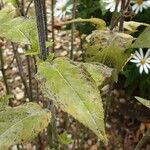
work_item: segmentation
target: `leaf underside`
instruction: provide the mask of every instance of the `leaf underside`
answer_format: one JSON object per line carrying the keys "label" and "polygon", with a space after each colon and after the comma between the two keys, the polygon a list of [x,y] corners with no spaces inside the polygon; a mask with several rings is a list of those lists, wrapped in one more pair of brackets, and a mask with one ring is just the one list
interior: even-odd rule
{"label": "leaf underside", "polygon": [[143,33],[140,34],[140,35],[135,41],[132,45],[133,48],[150,48],[150,26],[146,28],[143,32]]}
{"label": "leaf underside", "polygon": [[89,128],[106,144],[107,143],[107,139],[105,134],[104,121],[104,114],[101,97],[95,81],[90,76],[88,71],[87,71],[81,67],[75,65],[74,63],[62,58],[55,58],[51,63],[47,62],[39,63],[38,68],[37,79],[41,81],[41,83],[40,87],[43,93],[49,98],[53,100],[55,105],[71,115],[76,119]]}
{"label": "leaf underside", "polygon": [[150,108],[150,100],[147,100],[143,98],[139,97],[135,97],[137,100],[145,106],[149,108]]}
{"label": "leaf underside", "polygon": [[116,68],[119,72],[125,64],[130,54],[126,53],[125,50],[131,45],[133,38],[133,37],[127,34],[114,32],[99,30],[95,30],[97,31],[93,31],[93,33],[87,37],[88,45],[87,43],[86,49],[85,58],[87,62],[99,62],[104,64],[110,67]]}
{"label": "leaf underside", "polygon": [[0,150],[6,150],[11,146],[15,144],[28,142],[34,139],[38,134],[40,132],[47,127],[49,122],[50,122],[51,115],[49,111],[46,109],[42,109],[38,104],[32,103],[28,103],[28,104],[20,106],[13,108],[5,108],[5,110],[1,111],[0,114]]}

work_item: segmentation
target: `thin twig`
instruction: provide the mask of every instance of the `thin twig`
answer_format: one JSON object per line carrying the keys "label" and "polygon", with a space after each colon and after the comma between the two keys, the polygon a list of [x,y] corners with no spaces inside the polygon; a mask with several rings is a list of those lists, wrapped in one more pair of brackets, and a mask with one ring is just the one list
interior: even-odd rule
{"label": "thin twig", "polygon": [[147,131],[140,141],[139,141],[134,150],[141,150],[144,144],[148,141],[150,141],[150,129],[147,130]]}
{"label": "thin twig", "polygon": [[[39,92],[38,81],[36,81],[35,89],[36,91],[36,99],[38,103],[39,101]],[[34,68],[34,72],[37,73],[37,67],[36,58],[37,57],[33,56],[33,60]]]}
{"label": "thin twig", "polygon": [[[71,30],[71,46],[70,59],[73,59],[73,55],[74,45],[74,33],[75,27],[75,23],[72,23]],[[76,0],[73,0],[73,6],[72,15],[72,19],[75,19],[76,11]]]}
{"label": "thin twig", "polygon": [[[32,86],[32,72],[31,71],[32,67],[30,61],[31,61],[31,57],[30,56],[26,56],[27,64],[28,71],[29,85],[29,90],[30,98],[29,96],[30,101],[33,101]],[[28,50],[28,46],[26,45],[25,44],[25,49]]]}
{"label": "thin twig", "polygon": [[52,20],[51,24],[52,32],[52,43],[53,41],[52,48],[52,52],[55,52],[55,36],[54,23],[54,0],[51,0],[51,16]]}
{"label": "thin twig", "polygon": [[33,1],[34,0],[31,0],[27,7],[25,12],[25,16],[27,16],[29,9]]}
{"label": "thin twig", "polygon": [[112,16],[110,25],[110,29],[112,32],[113,29],[119,21],[120,20],[120,16],[118,16],[116,17],[118,5],[120,1],[121,0],[117,0],[116,3],[115,10]]}
{"label": "thin twig", "polygon": [[[27,64],[28,72],[29,84],[28,88],[29,86],[29,99],[32,100],[33,100],[32,89],[32,75],[31,70],[32,70],[30,62],[31,57],[30,56],[26,56]],[[26,17],[28,11],[25,11],[25,4],[24,0],[22,0],[19,2],[18,0],[17,4],[18,2],[18,6],[20,6],[20,15],[24,17]],[[28,45],[25,45],[25,49],[28,50]]]}
{"label": "thin twig", "polygon": [[123,32],[123,27],[124,21],[124,17],[123,13],[125,8],[125,2],[127,1],[123,0],[121,2],[121,16],[120,20],[119,31],[122,32]]}
{"label": "thin twig", "polygon": [[13,43],[12,42],[12,46],[14,54],[17,64],[20,76],[22,81],[25,88],[25,92],[28,98],[29,96],[30,98],[29,90],[26,80],[22,66],[23,66],[22,63],[21,59],[17,50],[17,48],[15,44]]}
{"label": "thin twig", "polygon": [[0,69],[2,73],[5,86],[6,90],[6,93],[9,94],[9,87],[7,81],[6,73],[4,67],[4,62],[3,55],[3,51],[0,45]]}

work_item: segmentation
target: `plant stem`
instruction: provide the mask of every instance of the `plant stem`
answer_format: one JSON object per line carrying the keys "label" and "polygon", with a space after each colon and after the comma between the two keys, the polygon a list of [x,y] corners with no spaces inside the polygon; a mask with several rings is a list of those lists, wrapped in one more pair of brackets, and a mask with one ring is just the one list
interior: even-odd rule
{"label": "plant stem", "polygon": [[[72,23],[71,32],[71,48],[70,59],[73,59],[73,55],[74,45],[74,33],[75,27],[75,23]],[[75,19],[76,9],[76,0],[73,0],[73,6],[72,15],[72,19]]]}
{"label": "plant stem", "polygon": [[141,150],[143,145],[147,142],[145,141],[149,141],[150,139],[150,129],[148,129],[146,133],[139,142],[136,146],[134,150]]}
{"label": "plant stem", "polygon": [[40,51],[40,57],[42,60],[46,60],[47,56],[46,43],[46,33],[45,20],[43,6],[43,0],[34,0],[35,7],[36,19],[37,23],[38,35],[39,39]]}
{"label": "plant stem", "polygon": [[[36,86],[35,84],[36,88],[36,99],[38,103],[39,101],[39,92],[38,81],[36,81]],[[37,57],[33,56],[34,66],[34,72],[37,73],[37,69],[36,58]]]}
{"label": "plant stem", "polygon": [[[32,69],[31,62],[31,57],[30,56],[26,56],[27,64],[28,71],[29,85],[29,90],[30,96],[29,98],[32,102],[33,100],[32,87],[32,76],[31,67]],[[28,48],[28,47],[26,44],[25,47],[26,51]]]}
{"label": "plant stem", "polygon": [[23,84],[25,88],[25,92],[28,98],[29,96],[30,98],[29,89],[27,85],[26,79],[24,74],[22,66],[23,66],[22,63],[21,59],[18,53],[16,45],[13,43],[12,42],[12,46],[14,54],[18,67],[20,76],[22,80]]}
{"label": "plant stem", "polygon": [[119,31],[122,32],[123,32],[123,27],[124,21],[124,17],[123,13],[125,8],[125,0],[122,0],[121,3],[121,15],[120,22]]}
{"label": "plant stem", "polygon": [[[1,47],[0,45],[0,66],[1,64],[0,69],[2,73],[5,86],[6,90],[6,93],[9,94],[9,87],[7,81],[6,73],[4,67],[4,62],[3,55],[3,51]],[[0,42],[0,44],[1,44],[1,43]]]}
{"label": "plant stem", "polygon": [[52,24],[51,26],[52,30],[52,43],[53,41],[52,47],[52,51],[54,54],[55,50],[55,34],[54,30],[55,32],[54,27],[54,0],[51,0],[51,12],[52,12],[51,16],[52,20],[51,24]]}
{"label": "plant stem", "polygon": [[25,16],[27,16],[29,9],[33,1],[34,0],[31,0],[27,7],[25,12]]}

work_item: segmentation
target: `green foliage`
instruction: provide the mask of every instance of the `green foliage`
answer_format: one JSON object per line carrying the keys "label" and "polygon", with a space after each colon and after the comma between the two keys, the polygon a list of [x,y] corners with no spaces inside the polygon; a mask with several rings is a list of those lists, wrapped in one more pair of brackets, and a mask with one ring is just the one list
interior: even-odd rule
{"label": "green foliage", "polygon": [[20,17],[18,17],[7,21],[4,23],[0,25],[0,36],[5,38],[13,42],[15,42],[23,44],[31,44],[30,41],[30,37],[32,33],[32,32],[36,31],[36,29],[35,20],[33,19],[29,19],[28,17],[28,19]]}
{"label": "green foliage", "polygon": [[[91,18],[91,17],[95,18],[99,18],[104,19],[103,16],[106,12],[106,10],[104,8],[103,1],[101,0],[79,0],[77,1],[77,5],[76,10],[77,8],[76,14],[76,18]],[[82,33],[88,34],[92,32],[91,31],[95,29],[95,27],[90,24],[84,23],[80,24],[82,23],[78,24],[76,24],[76,28]]]}
{"label": "green foliage", "polygon": [[17,0],[3,0],[4,4],[10,3],[15,6],[17,5]]}
{"label": "green foliage", "polygon": [[79,18],[69,21],[64,22],[64,24],[68,24],[76,22],[88,22],[93,24],[97,26],[95,27],[98,29],[105,29],[106,28],[106,24],[104,20],[98,18],[94,18],[86,19]]}
{"label": "green foliage", "polygon": [[7,106],[10,98],[12,98],[12,95],[3,95],[5,96],[1,96],[0,99],[0,110],[5,108],[5,106]]}
{"label": "green foliage", "polygon": [[16,17],[15,18],[16,13],[14,8],[13,7],[11,11],[10,9],[6,7],[0,11],[0,37],[5,38],[10,41],[19,43],[23,44],[27,44],[31,46],[31,50],[28,53],[30,54],[32,50],[32,54],[38,54],[39,52],[38,36],[37,31],[36,23],[34,18]]}
{"label": "green foliage", "polygon": [[97,30],[95,31],[87,37],[88,45],[87,43],[86,49],[85,58],[87,62],[99,62],[104,64],[110,67],[113,67],[120,71],[127,61],[127,60],[130,55],[130,54],[125,52],[126,49],[131,45],[133,38],[133,37],[127,34],[114,32],[107,31],[101,30]]}
{"label": "green foliage", "polygon": [[76,119],[92,130],[105,144],[107,143],[107,139],[105,134],[104,121],[104,114],[101,97],[95,81],[93,80],[91,76],[87,70],[83,68],[78,66],[74,63],[62,58],[57,58],[50,62],[45,62],[39,63],[38,68],[37,79],[41,81],[41,83],[40,87],[43,93],[50,99],[52,99],[55,105],[71,115]]}
{"label": "green foliage", "polygon": [[63,132],[62,134],[58,135],[58,139],[59,143],[66,145],[69,144],[73,143],[73,141],[70,137],[69,139],[67,132]]}
{"label": "green foliage", "polygon": [[132,32],[136,32],[138,27],[141,26],[149,26],[149,24],[139,22],[131,21],[125,21],[124,24],[124,29],[125,29],[131,32],[132,34]]}
{"label": "green foliage", "polygon": [[145,106],[149,108],[150,108],[150,100],[147,100],[140,97],[135,97],[137,100]]}
{"label": "green foliage", "polygon": [[21,106],[20,106],[13,108],[10,107],[6,108],[2,111],[0,111],[0,150],[5,150],[7,149],[11,146],[15,144],[28,142],[34,139],[38,134],[40,132],[47,127],[49,122],[50,122],[51,115],[49,111],[46,108],[45,110],[41,108],[38,104],[34,103],[28,103],[28,104]]}
{"label": "green foliage", "polygon": [[150,48],[150,26],[149,26],[143,31],[144,32],[140,34],[140,35],[132,45],[133,48]]}
{"label": "green foliage", "polygon": [[117,74],[114,69],[112,69],[102,64],[98,63],[79,63],[79,66],[86,70],[94,80],[98,88],[99,87],[101,86],[101,87],[108,83],[112,81],[112,82],[117,80],[116,78]]}
{"label": "green foliage", "polygon": [[0,26],[7,22],[8,21],[12,19],[16,16],[16,9],[12,6],[6,6],[8,7],[4,7],[4,8],[0,10]]}

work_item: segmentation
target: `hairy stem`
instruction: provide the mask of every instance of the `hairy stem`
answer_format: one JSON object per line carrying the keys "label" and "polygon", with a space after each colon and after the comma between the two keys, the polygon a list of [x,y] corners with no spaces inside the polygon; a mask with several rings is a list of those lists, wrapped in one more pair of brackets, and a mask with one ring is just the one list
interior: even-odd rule
{"label": "hairy stem", "polygon": [[46,60],[47,56],[46,43],[46,33],[45,20],[43,6],[43,0],[34,0],[35,7],[36,19],[37,23],[38,35],[39,39],[40,51],[40,57],[42,60]]}

